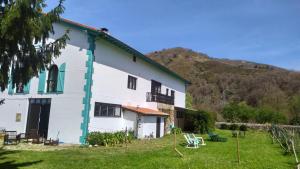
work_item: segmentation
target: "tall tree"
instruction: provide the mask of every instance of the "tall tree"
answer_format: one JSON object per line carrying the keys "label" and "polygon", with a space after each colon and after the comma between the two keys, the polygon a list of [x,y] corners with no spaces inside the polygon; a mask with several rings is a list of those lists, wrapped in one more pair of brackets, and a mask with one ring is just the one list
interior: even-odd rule
{"label": "tall tree", "polygon": [[68,38],[68,29],[64,35],[52,42],[48,41],[50,35],[54,33],[53,23],[60,21],[60,15],[64,12],[64,8],[63,4],[64,0],[60,0],[57,6],[45,14],[43,10],[47,6],[44,0],[0,0],[0,87],[2,91],[6,88],[10,79],[13,86],[18,83],[26,83],[34,76],[38,76],[39,72],[47,68],[51,63],[52,59],[58,57],[60,54],[60,50],[65,47]]}

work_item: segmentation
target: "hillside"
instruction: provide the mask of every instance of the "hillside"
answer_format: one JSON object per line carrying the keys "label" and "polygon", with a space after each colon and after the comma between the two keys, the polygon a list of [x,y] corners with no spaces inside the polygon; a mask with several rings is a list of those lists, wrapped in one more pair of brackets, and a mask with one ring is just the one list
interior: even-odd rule
{"label": "hillside", "polygon": [[300,73],[290,71],[280,68],[274,66],[244,61],[221,59],[217,59],[207,56],[206,54],[195,52],[189,49],[181,48],[171,48],[153,52],[147,55],[152,59],[171,69],[192,82],[187,91],[193,96],[193,105],[195,108],[207,110],[207,111],[220,112],[226,103],[233,101],[241,102],[245,102],[250,105],[256,107],[266,107],[285,113],[287,117],[291,116],[289,109],[289,104],[292,97],[296,95],[300,95]]}

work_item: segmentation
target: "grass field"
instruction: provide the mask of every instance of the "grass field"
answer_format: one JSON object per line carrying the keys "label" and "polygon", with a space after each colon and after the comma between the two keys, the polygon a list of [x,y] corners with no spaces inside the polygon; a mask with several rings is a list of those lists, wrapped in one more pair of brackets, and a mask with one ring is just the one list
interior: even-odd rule
{"label": "grass field", "polygon": [[180,158],[173,150],[173,138],[169,136],[162,138],[163,139],[135,141],[127,147],[105,147],[83,148],[77,147],[64,150],[48,151],[44,152],[30,151],[16,151],[0,150],[0,169],[30,168],[49,169],[63,169],[67,168],[76,169],[94,169],[98,168],[105,169],[131,169],[135,168],[142,169],[164,168],[177,169],[241,169],[289,169],[294,168],[295,162],[292,156],[284,156],[279,146],[271,143],[271,140],[267,134],[263,132],[248,132],[246,138],[240,139],[241,155],[241,164],[237,165],[236,154],[236,147],[235,138],[231,138],[231,132],[217,130],[217,133],[228,138],[228,142],[224,143],[217,143],[207,141],[207,145],[198,149],[188,149],[183,146],[185,142],[183,136],[179,135],[177,141],[179,150],[184,154],[184,158]]}

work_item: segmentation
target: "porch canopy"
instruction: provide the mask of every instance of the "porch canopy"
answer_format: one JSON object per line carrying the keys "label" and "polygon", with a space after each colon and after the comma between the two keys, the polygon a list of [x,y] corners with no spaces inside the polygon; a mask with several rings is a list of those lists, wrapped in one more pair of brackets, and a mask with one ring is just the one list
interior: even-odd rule
{"label": "porch canopy", "polygon": [[151,109],[147,108],[140,107],[128,106],[122,105],[122,108],[130,111],[138,113],[143,115],[154,116],[169,116],[169,114],[156,110]]}

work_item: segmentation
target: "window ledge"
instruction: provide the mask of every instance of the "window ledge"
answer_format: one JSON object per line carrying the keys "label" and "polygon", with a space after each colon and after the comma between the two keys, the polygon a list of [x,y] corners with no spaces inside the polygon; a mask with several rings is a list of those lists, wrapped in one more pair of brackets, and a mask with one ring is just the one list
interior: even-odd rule
{"label": "window ledge", "polygon": [[55,94],[56,95],[63,94],[63,92],[49,92],[41,93],[43,92],[38,92],[38,94],[47,95],[51,95]]}
{"label": "window ledge", "polygon": [[92,116],[95,118],[121,118],[121,116]]}
{"label": "window ledge", "polygon": [[12,95],[28,95],[30,93],[12,93],[14,94],[9,94]]}

